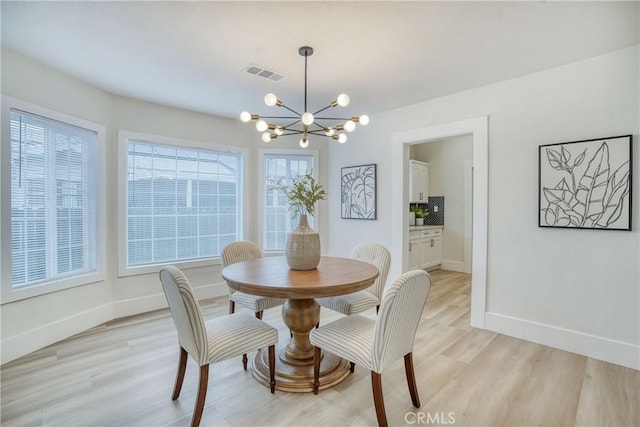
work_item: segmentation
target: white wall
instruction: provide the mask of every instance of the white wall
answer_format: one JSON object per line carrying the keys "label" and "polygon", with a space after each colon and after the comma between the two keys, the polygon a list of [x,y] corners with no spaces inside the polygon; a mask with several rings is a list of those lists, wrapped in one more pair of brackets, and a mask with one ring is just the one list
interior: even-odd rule
{"label": "white wall", "polygon": [[[257,149],[264,146],[254,128],[238,121],[154,104],[110,94],[78,80],[37,63],[12,51],[2,49],[2,93],[27,102],[104,125],[106,129],[106,253],[105,264],[106,280],[99,282],[1,305],[2,363],[114,318],[165,307],[166,302],[156,273],[118,277],[118,198],[117,159],[118,129],[185,140],[243,147],[248,150],[245,166],[245,178],[248,183],[257,182]],[[200,298],[227,294],[227,288],[220,275],[221,266],[218,260],[208,266],[184,270]],[[256,216],[260,213],[257,185],[247,185],[244,197],[244,214],[245,238],[257,240]],[[318,220],[322,241],[328,241],[328,211],[326,203],[320,203]],[[319,146],[320,157],[319,176],[321,184],[326,174],[326,146]],[[268,147],[297,148],[297,140],[272,142]]]}
{"label": "white wall", "polygon": [[[112,318],[111,299],[111,290],[107,282],[99,282],[42,296],[1,305],[2,362],[9,360],[105,321]],[[21,100],[107,126],[107,141],[112,136],[109,130],[111,105],[111,98],[107,93],[40,65],[10,51],[2,49],[2,93]],[[7,201],[8,195],[2,194],[3,199]]]}
{"label": "white wall", "polygon": [[[109,241],[109,255],[107,272],[110,273],[109,281],[112,293],[115,318],[167,306],[157,273],[118,277],[118,242],[115,233],[118,228],[118,197],[125,190],[118,187],[118,178],[117,174],[119,159],[117,155],[118,136],[116,131],[124,130],[190,141],[204,142],[212,144],[237,146],[249,149],[253,148],[254,138],[249,128],[236,121],[199,113],[162,106],[119,96],[114,96],[112,101],[111,122],[115,137],[108,142],[107,158],[109,162],[108,170],[113,171],[108,180],[108,228],[115,231]],[[227,291],[220,276],[221,264],[217,261],[208,266],[184,270],[193,286],[199,291],[201,296],[211,296],[224,295]],[[248,156],[246,160],[245,179],[254,180],[255,156]],[[244,200],[246,210],[250,211],[256,209],[253,194],[245,194]],[[245,217],[246,238],[252,237],[251,222]]]}
{"label": "white wall", "polygon": [[[626,134],[634,134],[634,156],[638,159],[639,107],[639,47],[635,46],[605,55],[430,101],[374,115],[366,132],[354,133],[347,145],[332,146],[329,171],[331,185],[338,185],[340,167],[363,163],[378,163],[378,221],[347,221],[339,218],[339,199],[332,200],[331,233],[341,239],[331,239],[331,251],[343,255],[360,240],[373,240],[391,247],[391,193],[402,189],[390,187],[393,133],[481,116],[489,115],[489,167],[487,299],[486,327],[497,331],[622,364],[639,368],[640,304],[640,224],[638,210],[638,161],[634,163],[633,232],[590,230],[541,229],[537,227],[537,151],[539,145]],[[394,253],[392,262],[397,264],[401,254]]]}

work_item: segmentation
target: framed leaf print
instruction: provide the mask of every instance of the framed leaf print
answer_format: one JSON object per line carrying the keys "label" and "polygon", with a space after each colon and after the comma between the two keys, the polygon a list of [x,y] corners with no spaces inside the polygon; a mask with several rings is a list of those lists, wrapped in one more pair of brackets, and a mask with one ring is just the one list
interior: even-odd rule
{"label": "framed leaf print", "polygon": [[344,219],[353,219],[376,220],[376,164],[365,165],[346,167],[341,168],[341,217]]}
{"label": "framed leaf print", "polygon": [[631,231],[632,157],[632,135],[562,143],[539,146],[539,202],[538,223],[539,227],[615,230]]}

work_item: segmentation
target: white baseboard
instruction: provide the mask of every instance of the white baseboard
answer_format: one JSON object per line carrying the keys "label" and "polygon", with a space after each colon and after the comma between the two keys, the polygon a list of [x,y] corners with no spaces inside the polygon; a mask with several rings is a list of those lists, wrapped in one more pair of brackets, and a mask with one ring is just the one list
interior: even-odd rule
{"label": "white baseboard", "polygon": [[[0,364],[3,364],[81,332],[114,319],[142,313],[168,307],[164,293],[147,296],[118,301],[100,306],[95,308],[22,333],[2,340],[1,347]],[[216,283],[195,288],[194,291],[198,299],[204,299],[228,295],[228,288],[226,283]]]}
{"label": "white baseboard", "polygon": [[[114,319],[142,313],[151,311],[167,307],[167,303],[164,293],[157,294],[117,301],[113,303],[113,307]],[[228,295],[228,288],[226,283],[214,283],[194,288],[194,292],[199,300],[221,296]]]}
{"label": "white baseboard", "polygon": [[90,310],[79,313],[73,315],[28,331],[2,340],[2,346],[0,360],[0,364],[3,364],[64,339],[93,327],[109,321],[113,319],[113,313],[112,304],[106,304],[94,308]]}
{"label": "white baseboard", "polygon": [[485,316],[485,328],[492,331],[544,345],[630,368],[640,370],[640,346],[632,344],[553,326],[495,313],[487,312]]}
{"label": "white baseboard", "polygon": [[461,261],[443,260],[442,261],[440,268],[446,270],[464,273],[471,273],[471,271],[467,271],[465,268],[464,262]]}

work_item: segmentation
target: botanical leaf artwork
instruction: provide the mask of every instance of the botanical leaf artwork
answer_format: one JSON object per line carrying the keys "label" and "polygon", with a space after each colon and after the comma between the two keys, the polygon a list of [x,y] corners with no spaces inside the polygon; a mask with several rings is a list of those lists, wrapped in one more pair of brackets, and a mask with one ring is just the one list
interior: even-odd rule
{"label": "botanical leaf artwork", "polygon": [[618,229],[629,229],[630,214],[629,210],[631,181],[630,136],[606,139],[542,146],[540,154],[540,222],[540,226],[583,228]]}
{"label": "botanical leaf artwork", "polygon": [[342,218],[355,219],[376,219],[376,173],[375,164],[360,166],[342,168],[341,196],[342,205]]}

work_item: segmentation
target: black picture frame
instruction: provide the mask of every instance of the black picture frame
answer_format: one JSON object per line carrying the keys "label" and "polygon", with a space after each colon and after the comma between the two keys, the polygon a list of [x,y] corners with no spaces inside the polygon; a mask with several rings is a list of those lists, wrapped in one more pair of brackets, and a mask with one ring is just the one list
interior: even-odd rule
{"label": "black picture frame", "polygon": [[377,220],[377,209],[377,181],[376,164],[363,165],[344,167],[341,170],[341,218],[346,219]]}
{"label": "black picture frame", "polygon": [[632,231],[632,135],[619,136],[543,145],[539,145],[538,156],[539,175],[538,184],[538,227]]}

